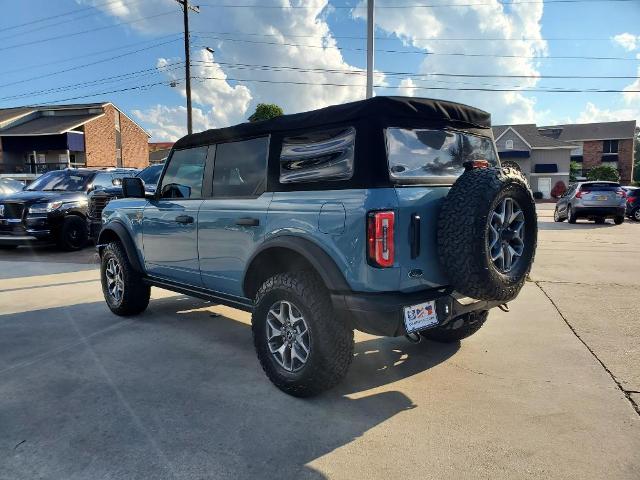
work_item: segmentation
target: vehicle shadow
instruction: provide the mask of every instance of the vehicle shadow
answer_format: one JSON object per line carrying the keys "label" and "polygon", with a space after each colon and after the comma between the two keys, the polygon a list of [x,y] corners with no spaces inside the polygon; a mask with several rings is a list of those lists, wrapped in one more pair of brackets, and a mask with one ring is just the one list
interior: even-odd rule
{"label": "vehicle shadow", "polygon": [[588,229],[605,229],[617,226],[609,219],[603,224],[597,224],[592,221],[579,219],[575,224],[570,224],[566,222],[556,222],[552,221],[544,222],[538,222],[538,230],[565,230]]}
{"label": "vehicle shadow", "polygon": [[352,367],[345,381],[335,389],[311,400],[290,397],[272,386],[261,370],[253,350],[251,330],[245,318],[235,319],[213,315],[204,302],[180,296],[153,300],[146,313],[134,319],[115,318],[101,302],[0,316],[0,426],[0,461],[12,479],[31,478],[56,473],[57,477],[166,478],[326,478],[310,463],[356,440],[372,428],[415,406],[405,394],[395,390],[367,393],[370,389],[388,385],[434,367],[451,356],[460,345],[412,344],[402,339],[371,338],[357,343]]}

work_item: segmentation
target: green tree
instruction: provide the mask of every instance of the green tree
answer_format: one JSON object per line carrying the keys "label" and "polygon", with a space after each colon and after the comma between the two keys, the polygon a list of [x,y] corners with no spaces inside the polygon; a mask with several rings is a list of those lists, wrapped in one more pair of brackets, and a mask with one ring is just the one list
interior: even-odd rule
{"label": "green tree", "polygon": [[582,172],[582,165],[578,162],[573,161],[571,162],[570,163],[570,182],[576,182],[578,176],[581,176]]}
{"label": "green tree", "polygon": [[617,182],[620,180],[620,176],[617,170],[610,166],[605,165],[601,165],[593,168],[588,172],[587,177],[588,180],[594,181],[598,180],[603,181],[613,181]]}
{"label": "green tree", "polygon": [[275,104],[267,104],[261,103],[257,105],[256,110],[249,118],[249,122],[255,122],[259,121],[266,120],[280,116],[284,114],[282,108]]}

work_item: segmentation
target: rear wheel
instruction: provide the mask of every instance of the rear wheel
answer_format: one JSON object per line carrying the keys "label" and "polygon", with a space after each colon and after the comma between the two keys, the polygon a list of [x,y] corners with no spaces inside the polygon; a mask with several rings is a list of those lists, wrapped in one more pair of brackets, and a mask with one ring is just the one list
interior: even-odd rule
{"label": "rear wheel", "polygon": [[101,279],[103,294],[107,305],[114,314],[121,316],[129,316],[139,314],[147,308],[150,297],[150,286],[144,283],[141,275],[133,269],[120,242],[112,242],[105,247],[101,256]]}
{"label": "rear wheel", "polygon": [[573,210],[571,206],[570,205],[567,209],[568,215],[567,213],[567,217],[568,223],[573,224],[575,224],[577,219]]}
{"label": "rear wheel", "polygon": [[619,215],[619,216],[614,217],[614,221],[615,225],[619,225],[623,223],[624,221],[624,217],[623,215]]}
{"label": "rear wheel", "polygon": [[488,315],[488,311],[481,311],[477,312],[471,312],[456,318],[452,320],[445,325],[421,332],[422,336],[430,340],[443,343],[450,343],[459,341],[472,335],[478,331],[486,321]]}
{"label": "rear wheel", "polygon": [[59,247],[64,250],[71,251],[79,250],[86,246],[88,239],[86,220],[78,216],[73,215],[66,218],[58,234],[57,243]]}
{"label": "rear wheel", "polygon": [[313,273],[308,272],[279,273],[266,281],[257,292],[252,319],[252,328],[254,344],[261,365],[270,380],[285,393],[299,397],[309,397],[331,388],[341,381],[347,372],[353,357],[353,330],[343,321],[335,315],[327,289]]}

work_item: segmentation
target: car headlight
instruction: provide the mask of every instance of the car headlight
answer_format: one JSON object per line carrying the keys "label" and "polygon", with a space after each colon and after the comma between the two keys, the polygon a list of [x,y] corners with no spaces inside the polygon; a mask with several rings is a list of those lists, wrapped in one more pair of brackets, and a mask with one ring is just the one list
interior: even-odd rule
{"label": "car headlight", "polygon": [[39,214],[51,212],[59,208],[64,202],[60,201],[53,202],[36,204],[32,205],[29,209],[29,213],[34,214]]}

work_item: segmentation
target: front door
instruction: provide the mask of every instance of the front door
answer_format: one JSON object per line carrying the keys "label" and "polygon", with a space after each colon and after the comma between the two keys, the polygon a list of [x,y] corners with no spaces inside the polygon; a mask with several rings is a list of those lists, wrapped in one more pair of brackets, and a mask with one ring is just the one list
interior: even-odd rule
{"label": "front door", "polygon": [[143,223],[143,245],[145,268],[152,275],[195,286],[201,286],[197,246],[197,222],[198,212],[203,200],[203,178],[207,155],[207,146],[174,151],[168,162],[168,166],[159,186],[157,197],[148,203],[144,210]]}
{"label": "front door", "polygon": [[273,193],[264,193],[266,183],[269,137],[263,137],[247,140],[218,144],[216,148],[211,198],[204,201],[200,209],[198,238],[201,276],[205,287],[217,292],[240,297],[243,296],[242,281],[246,265],[257,245],[263,240],[268,209]]}
{"label": "front door", "polygon": [[541,177],[539,178],[538,179],[538,190],[542,193],[544,198],[550,198],[551,190],[551,178],[547,177]]}

